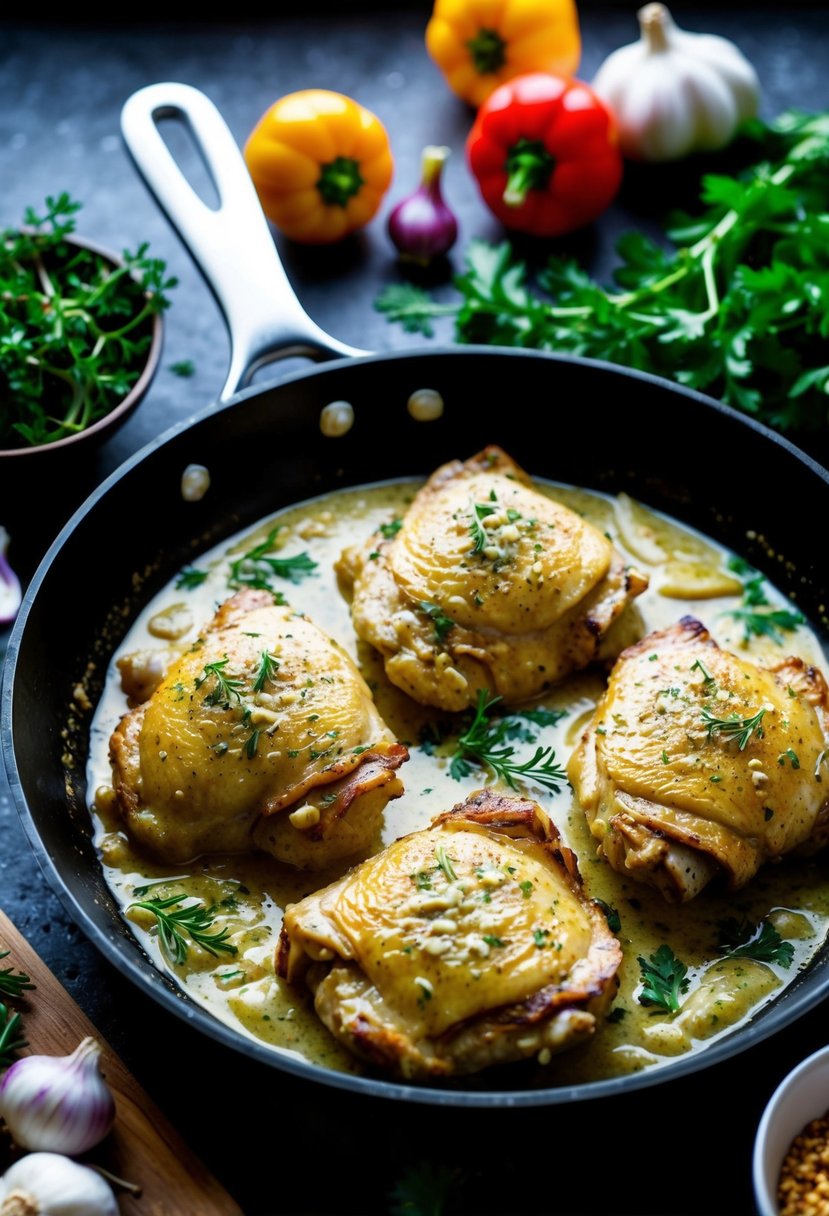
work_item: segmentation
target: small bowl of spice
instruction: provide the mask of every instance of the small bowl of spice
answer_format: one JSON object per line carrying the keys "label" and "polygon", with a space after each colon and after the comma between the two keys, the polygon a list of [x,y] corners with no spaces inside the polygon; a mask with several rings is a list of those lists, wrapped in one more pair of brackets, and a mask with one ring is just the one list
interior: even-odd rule
{"label": "small bowl of spice", "polygon": [[758,1216],[829,1216],[829,1045],[808,1056],[784,1078],[769,1100],[756,1133],[753,1160],[753,1180]]}

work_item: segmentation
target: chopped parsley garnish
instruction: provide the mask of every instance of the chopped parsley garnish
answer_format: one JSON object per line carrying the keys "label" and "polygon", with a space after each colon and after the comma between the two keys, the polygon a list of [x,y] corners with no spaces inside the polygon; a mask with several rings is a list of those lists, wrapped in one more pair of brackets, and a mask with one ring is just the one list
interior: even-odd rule
{"label": "chopped parsley garnish", "polygon": [[792,748],[788,748],[778,756],[778,763],[780,766],[784,766],[787,758],[789,761],[792,769],[796,770],[800,768],[800,763],[798,755]]}
{"label": "chopped parsley garnish", "polygon": [[639,1003],[645,1005],[652,1005],[666,1012],[675,1012],[679,1010],[681,1002],[680,998],[687,990],[689,983],[687,976],[687,966],[675,956],[670,946],[663,944],[656,951],[646,959],[640,956],[636,959],[640,966],[642,989],[638,997]]}
{"label": "chopped parsley garnish", "polygon": [[524,899],[530,899],[534,886],[530,880],[526,880],[519,883],[519,887],[522,893]]}
{"label": "chopped parsley garnish", "polygon": [[506,946],[507,942],[497,936],[488,934],[482,935],[482,939],[486,944],[492,948],[502,948]]}
{"label": "chopped parsley garnish", "polygon": [[379,530],[385,539],[393,539],[401,529],[403,521],[399,518],[396,518],[391,521],[380,524]]}

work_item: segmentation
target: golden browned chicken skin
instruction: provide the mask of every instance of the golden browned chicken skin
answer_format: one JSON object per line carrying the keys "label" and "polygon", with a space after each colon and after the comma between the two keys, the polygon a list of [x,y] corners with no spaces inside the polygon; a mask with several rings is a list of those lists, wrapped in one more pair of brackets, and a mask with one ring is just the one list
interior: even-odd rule
{"label": "golden browned chicken skin", "polygon": [[343,857],[351,858],[377,845],[385,805],[404,791],[395,770],[409,757],[378,715],[371,693],[349,655],[309,619],[276,602],[270,591],[241,590],[222,605],[193,646],[172,662],[148,699],[125,715],[109,740],[117,805],[132,838],[153,857],[175,865],[205,853],[262,850],[300,868],[322,868]]}
{"label": "golden browned chicken skin", "polygon": [[482,790],[436,818],[428,829],[405,835],[336,882],[286,909],[274,967],[290,984],[305,980],[313,990],[316,1012],[333,1034],[357,1055],[391,1074],[415,1080],[470,1072],[536,1055],[542,1060],[593,1035],[616,994],[622,951],[598,905],[584,895],[574,854],[561,844],[556,828],[535,802]]}
{"label": "golden browned chicken skin", "polygon": [[529,476],[500,448],[492,446],[465,462],[453,461],[438,469],[414,498],[398,533],[389,539],[376,532],[363,546],[346,550],[337,565],[342,585],[351,598],[352,619],[357,635],[381,652],[389,679],[418,702],[454,712],[473,706],[482,688],[512,703],[528,700],[600,656],[604,636],[629,602],[647,587],[647,579],[630,569],[605,536],[581,517],[535,488]]}
{"label": "golden browned chicken skin", "polygon": [[567,773],[601,851],[616,871],[658,888],[669,901],[688,901],[718,875],[734,891],[749,881],[761,865],[793,851],[814,851],[829,841],[829,790],[823,762],[827,739],[827,685],[820,672],[793,657],[767,669],[720,648],[701,622],[687,616],[677,624],[649,635],[621,653],[610,675],[608,687],[569,762]]}

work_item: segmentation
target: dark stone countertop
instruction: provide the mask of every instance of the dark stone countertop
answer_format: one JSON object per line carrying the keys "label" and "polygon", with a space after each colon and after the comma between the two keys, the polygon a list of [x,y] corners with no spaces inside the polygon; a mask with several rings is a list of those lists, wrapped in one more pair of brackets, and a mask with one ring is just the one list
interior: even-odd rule
{"label": "dark stone countertop", "polygon": [[[77,231],[118,251],[145,241],[179,279],[167,318],[162,365],[140,409],[89,465],[79,463],[69,477],[33,478],[24,497],[0,483],[0,522],[10,528],[13,560],[26,578],[74,508],[100,480],[171,424],[209,406],[224,382],[230,350],[221,314],[193,263],[131,166],[120,137],[120,107],[135,89],[169,79],[196,85],[216,103],[240,145],[267,106],[281,94],[312,85],[357,96],[388,125],[396,161],[396,177],[379,216],[361,235],[331,249],[296,248],[274,234],[290,278],[305,309],[325,330],[346,343],[382,352],[425,342],[385,323],[372,306],[379,289],[400,275],[383,224],[391,205],[416,184],[423,145],[444,142],[454,150],[445,174],[446,196],[460,218],[461,236],[450,269],[459,269],[463,245],[475,236],[498,240],[503,234],[482,206],[464,163],[463,146],[471,115],[447,90],[422,45],[429,5],[311,5],[290,14],[196,21],[169,8],[150,10],[144,22],[0,20],[0,223],[14,226],[25,208],[64,188],[83,204]],[[384,1214],[392,1185],[406,1167],[423,1160],[459,1168],[464,1182],[447,1214],[615,1213],[619,1216],[750,1216],[752,1139],[763,1104],[789,1067],[825,1041],[825,1010],[817,1009],[748,1054],[669,1086],[645,1089],[634,1099],[520,1110],[457,1111],[368,1100],[261,1069],[201,1038],[134,989],[85,939],[43,879],[0,772],[0,904],[250,1216]],[[682,26],[732,36],[759,69],[766,116],[790,107],[825,108],[829,31],[824,6],[750,7],[726,4],[674,10]],[[617,202],[595,227],[564,244],[600,276],[610,273],[616,236],[633,224],[654,231],[669,208],[694,203],[698,165],[661,173],[632,172]],[[607,52],[635,37],[635,5],[580,5],[584,42],[581,76],[588,80]],[[180,360],[191,360],[195,373],[184,380],[170,369]],[[452,338],[448,322],[437,338]]]}

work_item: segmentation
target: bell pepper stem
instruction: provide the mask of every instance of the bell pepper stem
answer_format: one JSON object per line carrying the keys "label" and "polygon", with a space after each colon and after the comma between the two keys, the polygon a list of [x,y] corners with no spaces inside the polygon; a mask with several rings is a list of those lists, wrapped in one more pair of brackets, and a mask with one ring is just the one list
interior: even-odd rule
{"label": "bell pepper stem", "polygon": [[360,166],[356,160],[345,157],[337,157],[335,160],[321,166],[321,174],[316,184],[318,191],[326,204],[345,207],[351,197],[358,193],[364,182],[360,172]]}
{"label": "bell pepper stem", "polygon": [[522,206],[530,190],[545,189],[555,165],[555,159],[540,142],[522,139],[509,150],[506,167],[508,178],[502,199],[506,205],[512,207]]}

